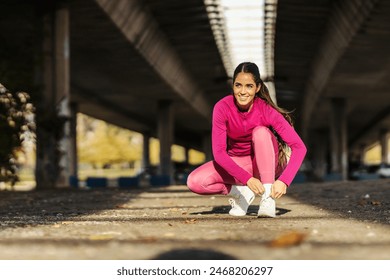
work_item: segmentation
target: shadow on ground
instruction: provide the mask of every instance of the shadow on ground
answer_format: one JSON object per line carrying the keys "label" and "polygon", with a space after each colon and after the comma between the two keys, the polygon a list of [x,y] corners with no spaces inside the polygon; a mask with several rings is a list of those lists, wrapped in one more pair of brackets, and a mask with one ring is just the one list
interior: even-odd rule
{"label": "shadow on ground", "polygon": [[316,206],[325,210],[334,212],[344,217],[365,221],[380,223],[390,225],[390,179],[380,179],[378,180],[357,181],[335,182],[311,183],[295,184],[289,187],[287,195],[302,202],[303,203]]}
{"label": "shadow on ground", "polygon": [[235,260],[236,258],[230,255],[220,252],[213,250],[186,248],[182,249],[174,249],[160,254],[153,258],[155,260]]}
{"label": "shadow on ground", "polygon": [[[215,206],[210,210],[208,211],[192,212],[191,215],[214,215],[216,214],[229,215],[229,210],[232,208],[229,206]],[[259,206],[257,205],[250,205],[248,209],[247,215],[250,216],[257,216],[257,214]],[[277,207],[276,210],[276,214],[277,216],[281,216],[291,211],[291,210],[283,208]]]}
{"label": "shadow on ground", "polygon": [[53,190],[36,190],[24,192],[4,191],[0,193],[0,228],[9,227],[18,227],[51,224],[93,213],[97,213],[104,210],[115,209],[120,205],[128,202],[136,198],[144,190],[130,190],[132,191],[117,189],[93,189],[89,190],[73,189],[55,189]]}

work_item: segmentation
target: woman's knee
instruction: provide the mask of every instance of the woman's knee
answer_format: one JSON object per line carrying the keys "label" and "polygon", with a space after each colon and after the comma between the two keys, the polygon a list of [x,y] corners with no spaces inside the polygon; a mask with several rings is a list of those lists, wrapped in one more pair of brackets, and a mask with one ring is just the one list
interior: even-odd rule
{"label": "woman's knee", "polygon": [[253,139],[257,139],[272,138],[273,134],[268,127],[262,126],[258,126],[253,129],[252,136]]}
{"label": "woman's knee", "polygon": [[187,187],[193,192],[199,194],[203,193],[203,189],[202,184],[203,179],[201,175],[200,177],[199,171],[198,173],[197,170],[195,170],[189,174],[187,180]]}
{"label": "woman's knee", "polygon": [[[252,141],[254,145],[255,152],[259,150],[262,151],[271,151],[273,156],[274,155],[274,153],[277,158],[278,148],[278,143],[276,138],[272,131],[267,127],[263,126],[258,126],[254,128],[252,137]],[[261,155],[264,156],[266,155]]]}

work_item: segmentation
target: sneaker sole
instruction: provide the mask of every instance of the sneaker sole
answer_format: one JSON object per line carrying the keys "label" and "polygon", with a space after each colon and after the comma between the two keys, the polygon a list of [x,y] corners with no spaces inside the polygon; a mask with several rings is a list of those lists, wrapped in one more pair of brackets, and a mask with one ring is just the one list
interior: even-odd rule
{"label": "sneaker sole", "polygon": [[275,215],[271,215],[264,213],[258,213],[257,216],[259,218],[274,218],[277,216]]}
{"label": "sneaker sole", "polygon": [[[229,212],[229,215],[234,216],[245,216],[247,213],[247,211],[245,213],[233,214]],[[248,210],[250,205],[253,201],[255,198],[255,196],[253,196],[248,203],[248,208],[247,210]]]}
{"label": "sneaker sole", "polygon": [[247,214],[245,213],[240,214],[242,213],[239,214],[234,214],[229,212],[229,215],[238,217],[239,216],[244,216]]}

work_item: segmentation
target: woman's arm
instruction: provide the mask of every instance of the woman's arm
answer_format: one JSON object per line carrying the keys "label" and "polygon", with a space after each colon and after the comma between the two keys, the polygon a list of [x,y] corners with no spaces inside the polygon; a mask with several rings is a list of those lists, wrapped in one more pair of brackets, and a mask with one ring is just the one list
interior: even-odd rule
{"label": "woman's arm", "polygon": [[279,176],[278,180],[284,182],[288,187],[294,178],[300,167],[306,154],[307,150],[305,145],[302,140],[293,128],[280,113],[270,106],[268,105],[264,109],[265,111],[263,115],[267,126],[272,126],[279,135],[286,143],[291,149],[291,155],[289,160],[284,170],[280,176]]}
{"label": "woman's arm", "polygon": [[252,176],[252,175],[235,163],[230,157],[227,153],[227,119],[225,114],[224,105],[223,103],[217,103],[214,107],[213,113],[212,124],[212,148],[214,159],[218,165],[220,165],[225,171],[245,185]]}

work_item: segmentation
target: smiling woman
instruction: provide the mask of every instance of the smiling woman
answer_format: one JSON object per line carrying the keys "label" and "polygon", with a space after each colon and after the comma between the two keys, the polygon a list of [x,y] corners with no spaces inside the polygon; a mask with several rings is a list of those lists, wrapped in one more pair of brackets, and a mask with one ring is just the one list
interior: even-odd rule
{"label": "smiling woman", "polygon": [[[188,177],[187,184],[191,191],[200,194],[222,194],[231,196],[230,202],[232,207],[228,214],[235,216],[245,216],[249,206],[257,194],[261,196],[261,200],[257,216],[275,217],[276,213],[275,199],[279,198],[284,195],[295,176],[306,154],[306,147],[293,128],[289,114],[274,104],[264,83],[261,79],[257,65],[250,62],[245,62],[238,65],[234,72],[233,79],[233,94],[223,98],[214,105],[212,124],[212,149],[215,160],[206,163],[194,170]],[[283,147],[288,146],[291,150],[290,157],[287,162]]]}
{"label": "smiling woman", "polygon": [[260,89],[260,85],[256,85],[251,74],[241,72],[236,76],[233,88],[236,104],[240,111],[249,111],[252,107],[254,101],[255,95]]}

